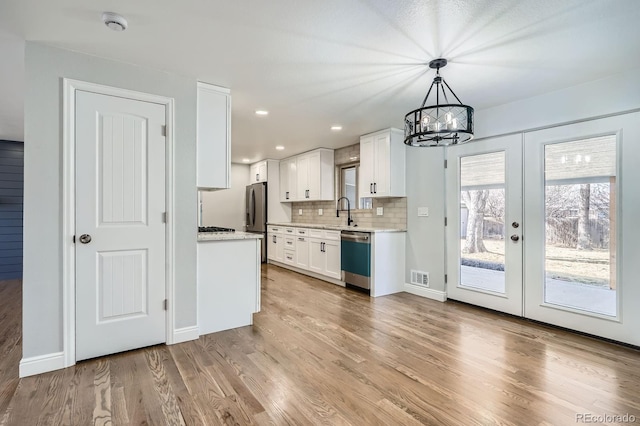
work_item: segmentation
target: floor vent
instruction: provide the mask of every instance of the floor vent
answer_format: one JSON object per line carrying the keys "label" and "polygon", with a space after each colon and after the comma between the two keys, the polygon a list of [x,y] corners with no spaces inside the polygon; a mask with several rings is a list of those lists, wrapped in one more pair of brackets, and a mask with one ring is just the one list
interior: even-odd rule
{"label": "floor vent", "polygon": [[429,273],[420,271],[411,270],[411,283],[420,286],[425,287],[429,287]]}

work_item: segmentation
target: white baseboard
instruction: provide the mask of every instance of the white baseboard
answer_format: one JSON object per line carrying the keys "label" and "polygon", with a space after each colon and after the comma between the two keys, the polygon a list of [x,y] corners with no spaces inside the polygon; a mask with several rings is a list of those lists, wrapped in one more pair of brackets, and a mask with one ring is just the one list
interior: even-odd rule
{"label": "white baseboard", "polygon": [[428,288],[423,287],[408,283],[405,283],[404,287],[404,291],[408,293],[427,298],[438,301],[443,302],[447,300],[446,292],[442,291],[435,290]]}
{"label": "white baseboard", "polygon": [[198,326],[192,326],[190,327],[186,327],[174,330],[173,340],[173,344],[176,344],[188,341],[197,340],[199,337],[199,330]]}
{"label": "white baseboard", "polygon": [[20,362],[19,367],[19,377],[22,378],[65,368],[64,355],[63,351],[49,354],[27,358],[23,358]]}

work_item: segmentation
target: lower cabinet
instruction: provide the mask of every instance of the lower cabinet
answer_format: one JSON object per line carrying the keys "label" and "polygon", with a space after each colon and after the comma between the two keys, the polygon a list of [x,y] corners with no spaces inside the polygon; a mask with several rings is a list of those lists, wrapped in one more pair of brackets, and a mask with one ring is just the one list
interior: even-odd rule
{"label": "lower cabinet", "polygon": [[284,240],[282,234],[274,233],[269,233],[267,237],[267,251],[268,259],[280,262],[284,262]]}
{"label": "lower cabinet", "polygon": [[304,228],[297,228],[287,227],[284,234],[269,233],[269,241],[268,256],[270,260],[293,266],[301,270],[305,270],[337,280],[341,280],[341,256],[340,231],[311,230]]}
{"label": "lower cabinet", "polygon": [[309,259],[310,255],[309,248],[309,241],[307,237],[298,236],[296,239],[296,267],[303,269],[309,269]]}

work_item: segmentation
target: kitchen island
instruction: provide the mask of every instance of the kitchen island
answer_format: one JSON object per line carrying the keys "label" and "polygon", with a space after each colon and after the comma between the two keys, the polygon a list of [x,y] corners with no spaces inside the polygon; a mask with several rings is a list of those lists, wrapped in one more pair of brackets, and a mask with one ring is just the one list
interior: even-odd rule
{"label": "kitchen island", "polygon": [[214,232],[210,233],[200,232],[197,239],[198,326],[200,335],[212,333],[253,324],[253,314],[260,311],[261,267],[261,234],[238,232]]}

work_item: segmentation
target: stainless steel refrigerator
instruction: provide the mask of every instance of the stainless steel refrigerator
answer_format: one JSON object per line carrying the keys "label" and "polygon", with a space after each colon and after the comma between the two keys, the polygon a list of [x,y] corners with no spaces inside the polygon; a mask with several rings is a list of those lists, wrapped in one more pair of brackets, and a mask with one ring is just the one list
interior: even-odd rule
{"label": "stainless steel refrigerator", "polygon": [[267,183],[263,182],[250,185],[246,187],[246,232],[263,234],[261,255],[263,263],[266,262],[267,256],[267,197],[266,187]]}

